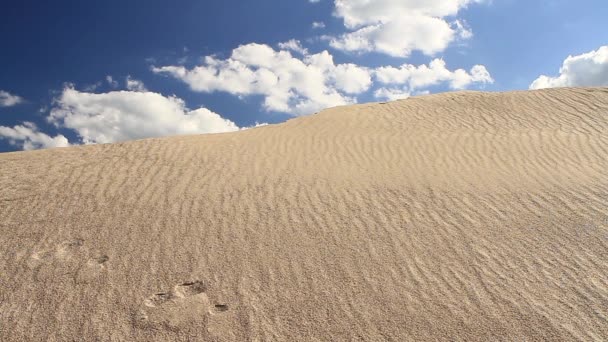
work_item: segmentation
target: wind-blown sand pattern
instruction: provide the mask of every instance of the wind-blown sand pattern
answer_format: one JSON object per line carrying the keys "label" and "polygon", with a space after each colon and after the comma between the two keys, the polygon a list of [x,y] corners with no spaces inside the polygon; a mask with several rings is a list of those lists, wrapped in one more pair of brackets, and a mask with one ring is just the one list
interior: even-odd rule
{"label": "wind-blown sand pattern", "polygon": [[227,134],[176,137],[0,155],[0,341],[246,341],[569,340],[608,340],[608,88],[580,88],[502,93],[458,92],[412,98],[384,104],[366,104],[335,108],[280,124]]}

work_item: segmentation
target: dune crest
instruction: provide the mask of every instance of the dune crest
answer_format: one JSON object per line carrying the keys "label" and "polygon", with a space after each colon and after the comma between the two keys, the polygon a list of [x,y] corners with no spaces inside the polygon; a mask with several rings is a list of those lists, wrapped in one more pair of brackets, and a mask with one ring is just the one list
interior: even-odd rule
{"label": "dune crest", "polygon": [[460,92],[417,97],[383,104],[364,104],[329,109],[314,115],[235,133],[150,139],[113,144],[0,154],[0,340],[200,341],[503,340],[605,340],[608,332],[608,88],[565,88],[502,93]]}

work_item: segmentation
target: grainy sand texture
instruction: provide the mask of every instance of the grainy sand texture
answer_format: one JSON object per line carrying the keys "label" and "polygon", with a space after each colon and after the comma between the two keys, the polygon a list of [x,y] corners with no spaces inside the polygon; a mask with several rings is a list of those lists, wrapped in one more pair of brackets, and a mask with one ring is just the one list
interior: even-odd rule
{"label": "grainy sand texture", "polygon": [[569,88],[501,93],[462,92],[416,97],[389,103],[339,107],[283,123],[227,134],[170,137],[113,144],[0,154],[0,341],[395,341],[450,340],[463,341],[608,340],[608,88]]}

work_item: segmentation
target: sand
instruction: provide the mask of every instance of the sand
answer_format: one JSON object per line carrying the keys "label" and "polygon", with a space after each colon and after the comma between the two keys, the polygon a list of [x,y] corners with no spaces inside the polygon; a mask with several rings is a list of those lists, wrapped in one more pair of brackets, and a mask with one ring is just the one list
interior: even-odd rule
{"label": "sand", "polygon": [[279,124],[226,134],[169,137],[112,144],[0,154],[0,341],[269,341],[550,340],[608,340],[608,88],[571,88],[501,93],[461,92],[416,97],[389,103],[365,104],[334,108]]}

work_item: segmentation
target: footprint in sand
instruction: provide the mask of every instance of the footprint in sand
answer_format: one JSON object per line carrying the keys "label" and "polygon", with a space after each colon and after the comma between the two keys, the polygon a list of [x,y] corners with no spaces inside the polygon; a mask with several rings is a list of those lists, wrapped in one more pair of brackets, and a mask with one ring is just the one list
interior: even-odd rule
{"label": "footprint in sand", "polygon": [[143,329],[164,329],[172,331],[177,331],[197,329],[205,329],[213,324],[213,315],[225,312],[229,310],[228,304],[220,303],[212,305],[206,293],[207,289],[206,284],[201,281],[190,281],[175,286],[171,291],[158,293],[151,296],[145,300],[136,314],[135,321],[136,326]]}
{"label": "footprint in sand", "polygon": [[48,260],[51,256],[51,253],[44,251],[35,251],[30,257],[27,261],[27,266],[32,269],[34,269],[38,267],[48,261]]}
{"label": "footprint in sand", "polygon": [[76,240],[65,241],[59,244],[56,249],[55,256],[59,258],[69,258],[73,256],[79,252],[84,243],[84,239],[74,239]]}
{"label": "footprint in sand", "polygon": [[40,249],[32,254],[27,262],[28,267],[33,270],[33,276],[35,280],[42,280],[59,278],[64,277],[74,277],[76,281],[86,281],[97,278],[105,268],[105,265],[109,259],[107,255],[100,255],[89,258],[90,253],[88,249],[84,246],[85,242],[83,239],[70,240],[64,241],[56,245]]}
{"label": "footprint in sand", "polygon": [[79,249],[83,246],[85,240],[79,239],[73,240],[65,241],[53,247],[42,248],[32,253],[27,263],[30,268],[36,268],[42,265],[51,263],[60,260],[70,259],[73,255],[78,253]]}
{"label": "footprint in sand", "polygon": [[84,244],[84,240],[80,239],[76,239],[74,240],[65,241],[60,243],[54,247],[47,248],[43,248],[33,253],[32,254],[28,263],[33,266],[34,266],[57,259],[64,259],[69,258],[78,253],[80,249]]}
{"label": "footprint in sand", "polygon": [[88,282],[97,280],[103,273],[106,268],[107,262],[109,261],[109,257],[106,255],[100,255],[89,259],[85,264],[80,266],[76,278],[76,282]]}

